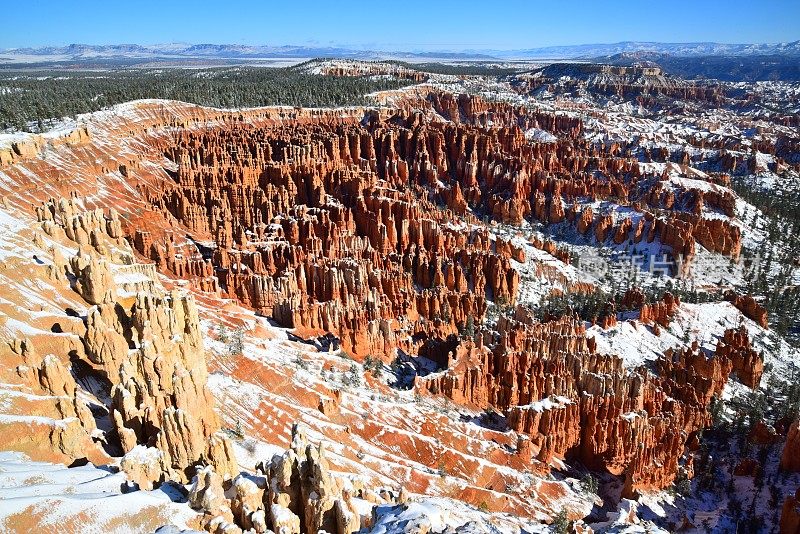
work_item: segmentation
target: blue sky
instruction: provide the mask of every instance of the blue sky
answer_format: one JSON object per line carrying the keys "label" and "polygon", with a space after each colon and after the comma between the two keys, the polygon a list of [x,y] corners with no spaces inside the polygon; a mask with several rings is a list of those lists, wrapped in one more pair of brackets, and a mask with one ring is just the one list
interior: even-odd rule
{"label": "blue sky", "polygon": [[69,44],[74,43],[101,44],[124,43],[152,44],[169,42],[259,44],[334,45],[387,50],[417,50],[512,49],[571,44],[606,43],[630,40],[671,42],[712,41],[727,43],[775,42],[800,40],[800,0],[598,0],[500,1],[374,0],[361,2],[346,0],[315,1],[285,0],[279,2],[238,0],[215,1],[197,0],[123,1],[59,0],[15,2],[0,0],[0,48]]}

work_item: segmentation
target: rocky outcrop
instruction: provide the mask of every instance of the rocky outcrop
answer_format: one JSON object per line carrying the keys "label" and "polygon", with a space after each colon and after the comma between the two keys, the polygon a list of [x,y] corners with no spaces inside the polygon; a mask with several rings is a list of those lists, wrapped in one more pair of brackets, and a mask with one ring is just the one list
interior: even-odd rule
{"label": "rocky outcrop", "polygon": [[780,520],[780,534],[796,534],[800,533],[800,489],[798,489],[795,495],[787,497],[784,502]]}
{"label": "rocky outcrop", "polygon": [[264,506],[265,478],[240,475],[232,482],[232,487],[235,493],[231,501],[231,508],[235,523],[245,530],[252,530],[259,534],[268,532],[267,521]]}
{"label": "rocky outcrop", "polygon": [[[680,470],[691,470],[691,458],[686,449],[689,438],[710,423],[708,408],[714,396],[718,397],[732,372],[751,387],[757,387],[763,366],[760,356],[751,349],[745,330],[731,330],[719,341],[715,355],[709,357],[695,345],[684,351],[669,351],[656,362],[657,375],[642,367],[631,373],[626,372],[619,358],[595,354],[593,340],[586,338],[583,323],[567,318],[538,324],[519,307],[513,319],[502,317],[498,320],[499,341],[491,348],[470,342],[458,344],[446,358],[437,362],[448,371],[416,381],[417,390],[444,395],[461,404],[497,409],[505,415],[509,428],[531,437],[524,443],[529,457],[548,464],[553,458],[579,459],[588,468],[607,471],[625,478],[624,495],[631,496],[637,492],[663,488],[672,483]],[[644,320],[660,320],[666,325],[679,304],[669,293],[655,305],[645,305],[643,293],[631,292],[622,301],[626,308],[642,306],[642,310],[664,310],[647,312]]]}
{"label": "rocky outcrop", "polygon": [[742,245],[741,236],[741,229],[727,220],[718,219],[697,218],[693,220],[693,229],[692,234],[695,240],[711,252],[717,252],[723,255],[736,259],[739,257]]}
{"label": "rocky outcrop", "polygon": [[275,456],[269,464],[267,476],[268,487],[264,497],[269,511],[274,530],[278,531],[282,525],[294,532],[310,533],[323,530],[335,534],[344,534],[361,529],[361,520],[358,512],[349,501],[349,492],[331,475],[322,445],[316,446],[309,445],[301,428],[294,425],[292,437],[292,448],[282,455]]}
{"label": "rocky outcrop", "polygon": [[230,513],[224,491],[221,477],[212,468],[207,466],[198,471],[193,482],[188,498],[189,505],[195,509],[211,515],[217,515],[223,513]]}
{"label": "rocky outcrop", "polygon": [[[540,324],[513,307],[520,284],[515,262],[535,263],[540,255],[502,238],[510,229],[492,230],[495,223],[542,222],[549,236],[576,238],[581,246],[604,244],[619,251],[647,243],[647,249],[691,262],[697,244],[735,258],[742,238],[729,220],[732,195],[669,191],[667,179],[641,171],[639,161],[691,160],[692,152],[583,135],[584,120],[596,112],[552,113],[427,89],[389,109],[306,110],[286,108],[229,113],[210,109],[175,115],[162,103],[141,104],[149,111],[120,129],[147,149],[147,155],[111,157],[100,146],[88,151],[98,174],[125,177],[124,192],[106,189],[91,202],[118,202],[123,214],[82,208],[78,199],[45,203],[38,211],[37,242],[46,241],[53,252],[33,258],[52,286],[69,291],[58,320],[36,325],[38,332],[9,350],[10,369],[36,392],[70,399],[54,401],[44,416],[67,422],[41,443],[73,458],[104,440],[131,480],[144,489],[170,478],[184,483],[202,466],[192,500],[209,518],[209,530],[303,531],[329,527],[352,532],[361,522],[351,502],[360,489],[339,488],[320,447],[294,447],[275,472],[266,464],[260,476],[238,476],[229,441],[219,434],[208,393],[196,309],[187,291],[164,291],[155,271],[179,279],[174,286],[234,299],[308,339],[332,332],[331,348],[391,359],[397,351],[430,357],[446,371],[417,379],[417,391],[446,395],[458,403],[500,411],[515,436],[496,435],[507,451],[499,462],[541,473],[564,457],[625,478],[625,494],[668,486],[679,471],[691,472],[690,444],[707,422],[707,406],[733,372],[746,385],[759,385],[761,361],[740,330],[726,332],[713,355],[693,347],[668,353],[648,369],[626,370],[618,357],[597,354],[582,322],[568,317]],[[626,308],[653,332],[669,322],[679,303],[666,295],[660,302],[630,301]],[[105,396],[89,410],[68,378],[74,374],[100,384]],[[531,237],[528,243],[570,264],[570,253],[553,241]],[[319,408],[326,419],[347,418],[346,406],[322,400]],[[747,157],[720,150],[719,168],[750,164]],[[598,314],[601,326],[614,327],[620,306],[609,305]],[[482,325],[487,309],[513,314]],[[58,179],[68,188],[82,176],[77,172]],[[744,301],[739,308],[758,319],[759,311]],[[102,419],[109,432],[95,431],[94,416]],[[721,222],[703,221],[711,206]],[[36,345],[45,358],[34,358],[26,344]],[[505,486],[495,476],[489,493]],[[122,236],[126,234],[139,255],[134,256]],[[226,491],[225,503],[208,497]],[[575,272],[549,261],[552,269]]]}
{"label": "rocky outcrop", "polygon": [[795,420],[790,427],[786,439],[781,458],[780,466],[784,471],[800,472],[800,420]]}
{"label": "rocky outcrop", "polygon": [[[70,463],[76,459],[86,458],[99,463],[107,460],[107,455],[90,439],[97,429],[95,420],[87,404],[77,396],[77,385],[67,365],[56,354],[39,355],[36,345],[30,338],[16,340],[9,345],[0,345],[0,353],[7,363],[19,362],[9,370],[36,394],[42,396],[33,396],[21,406],[16,406],[18,401],[12,396],[5,401],[4,409],[13,413],[2,423],[4,448],[22,451],[34,458]],[[31,421],[28,417],[31,412],[39,416]]]}
{"label": "rocky outcrop", "polygon": [[50,135],[46,137],[42,135],[33,134],[12,142],[8,145],[0,147],[0,166],[10,165],[21,160],[28,160],[34,158],[40,154],[45,147],[56,147],[60,145],[66,145],[79,146],[86,143],[90,140],[90,135],[86,127],[82,125],[71,129],[66,130],[58,136]]}
{"label": "rocky outcrop", "polygon": [[168,466],[165,461],[164,453],[160,449],[143,445],[135,445],[135,437],[124,436],[123,440],[131,439],[129,443],[124,443],[123,447],[127,445],[132,446],[121,460],[120,467],[127,476],[129,480],[141,489],[150,490],[164,481]]}
{"label": "rocky outcrop", "polygon": [[738,329],[727,329],[724,333],[723,338],[718,343],[716,353],[720,356],[730,359],[733,365],[733,370],[741,382],[752,389],[757,389],[760,383],[763,372],[763,357],[752,348],[746,328],[742,326]]}
{"label": "rocky outcrop", "polygon": [[521,406],[513,406],[508,410],[507,421],[509,427],[517,432],[531,436],[532,446],[538,450],[537,459],[541,462],[547,464],[555,457],[563,458],[574,447],[579,444],[581,432],[580,423],[580,406],[566,398],[560,397],[548,397],[540,401]]}
{"label": "rocky outcrop", "polygon": [[670,293],[666,292],[660,301],[641,305],[639,320],[645,324],[651,324],[655,323],[663,327],[667,327],[676,311],[680,305],[680,301]]}
{"label": "rocky outcrop", "polygon": [[[178,237],[174,229],[128,228],[136,250],[157,263],[160,270],[189,280],[192,287],[235,299],[309,338],[334,332],[343,349],[359,357],[401,350],[412,353],[420,349],[419,340],[448,335],[464,328],[466,317],[482,317],[489,301],[513,304],[519,279],[502,247],[494,247],[485,227],[477,226],[473,212],[478,209],[502,222],[517,223],[530,217],[549,224],[574,224],[580,233],[621,244],[659,241],[686,274],[697,241],[713,251],[736,257],[741,246],[737,227],[719,219],[707,220],[690,212],[656,216],[640,207],[639,199],[650,193],[637,183],[644,178],[630,147],[588,141],[581,136],[583,121],[569,116],[540,112],[480,98],[432,91],[417,99],[404,101],[396,112],[366,111],[362,121],[353,115],[308,117],[300,113],[295,120],[220,121],[219,126],[178,131],[173,137],[158,140],[157,147],[171,163],[166,168],[173,181],[158,189],[143,189],[154,217],[180,222],[195,242],[213,242],[215,246],[205,250]],[[578,210],[583,198],[631,202],[631,215],[595,213],[590,206]],[[524,133],[533,127],[557,135],[555,143],[530,143]],[[544,242],[543,249],[568,263],[570,254]],[[725,207],[730,202],[710,195],[707,201]],[[450,223],[461,216],[468,231]],[[447,121],[424,119],[434,114]]]}
{"label": "rocky outcrop", "polygon": [[734,293],[730,293],[726,298],[747,317],[754,321],[763,328],[768,328],[768,317],[766,309],[759,304],[752,295],[737,295]]}
{"label": "rocky outcrop", "polygon": [[[78,344],[71,348],[73,370],[78,360],[80,373],[93,375],[91,379],[106,388],[108,416],[115,429],[104,436],[105,443],[125,454],[120,465],[134,483],[149,489],[165,480],[187,482],[196,464],[213,465],[222,476],[229,477],[237,472],[230,444],[218,434],[219,423],[213,409],[214,401],[206,385],[207,373],[197,309],[192,296],[183,290],[164,291],[153,268],[135,263],[133,253],[124,239],[120,222],[115,212],[82,211],[76,198],[49,201],[37,209],[38,221],[48,235],[78,250],[67,258],[54,246],[52,279],[73,289],[86,304],[86,315],[80,329],[76,328]],[[94,420],[85,405],[77,401],[75,380],[57,357],[47,356],[38,364],[33,350],[23,347],[28,363],[38,370],[36,377],[41,387],[54,394],[72,399],[73,411],[68,416],[79,416],[88,434],[94,434]]]}
{"label": "rocky outcrop", "polygon": [[[240,475],[228,483],[228,492],[221,477],[210,466],[199,469],[194,479],[189,496],[190,506],[204,514],[202,525],[210,532],[219,532],[221,528],[251,529],[257,533],[276,532],[300,534],[323,532],[334,534],[350,534],[369,524],[372,514],[363,515],[352,499],[356,497],[365,498],[368,493],[358,480],[340,478],[331,473],[323,444],[313,445],[309,443],[302,428],[296,424],[292,427],[291,447],[282,454],[277,454],[269,461],[259,463],[257,475]],[[375,500],[374,491],[369,498]]]}
{"label": "rocky outcrop", "polygon": [[689,81],[667,77],[659,67],[624,66],[577,63],[570,64],[552,64],[537,72],[521,78],[528,82],[523,86],[526,92],[533,93],[542,88],[548,88],[552,91],[562,93],[586,93],[608,97],[614,96],[633,100],[646,107],[653,107],[665,97],[698,102],[719,103],[724,99],[726,92],[722,85],[713,83]]}
{"label": "rocky outcrop", "polygon": [[593,220],[593,211],[591,207],[587,207],[581,211],[580,217],[577,219],[576,228],[580,234],[586,234],[592,226]]}
{"label": "rocky outcrop", "polygon": [[[472,146],[470,152],[481,158],[490,156],[466,130],[430,125],[428,130],[410,130],[387,123],[368,131],[356,126],[273,128],[246,127],[183,133],[164,152],[179,165],[175,186],[149,199],[159,210],[177,218],[199,238],[212,237],[217,245],[209,261],[188,250],[179,251],[171,234],[159,236],[136,230],[134,246],[169,272],[187,274],[199,287],[217,290],[308,335],[335,332],[345,350],[358,355],[390,353],[394,348],[415,349],[407,337],[397,336],[398,330],[427,337],[433,328],[446,334],[462,329],[468,316],[482,317],[488,299],[513,303],[519,278],[508,259],[519,254],[513,247],[495,246],[485,228],[464,232],[447,224],[453,215],[436,208],[437,195],[457,213],[463,215],[477,188],[469,179],[450,180],[446,170],[461,168],[456,153],[445,148],[449,142]],[[228,149],[235,146],[248,147],[251,156],[243,158]],[[563,206],[550,209],[556,219],[563,217]],[[208,282],[214,275],[220,283]]]}

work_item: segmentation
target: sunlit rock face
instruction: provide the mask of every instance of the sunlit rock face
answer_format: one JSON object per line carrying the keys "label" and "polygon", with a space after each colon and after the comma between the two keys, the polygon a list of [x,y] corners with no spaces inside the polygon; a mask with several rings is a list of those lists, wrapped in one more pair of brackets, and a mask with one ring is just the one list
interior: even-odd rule
{"label": "sunlit rock face", "polygon": [[[231,451],[224,438],[216,435],[220,425],[213,409],[214,399],[206,386],[207,372],[197,309],[192,295],[177,289],[165,291],[152,264],[138,263],[123,233],[117,211],[84,210],[76,199],[63,198],[46,202],[35,209],[37,219],[30,227],[34,237],[31,243],[37,262],[32,280],[42,277],[37,289],[51,303],[64,302],[70,306],[57,311],[48,306],[41,312],[53,323],[49,331],[34,331],[27,337],[15,339],[7,346],[9,361],[17,360],[15,384],[35,391],[42,411],[52,404],[56,413],[41,417],[40,423],[19,429],[12,441],[32,444],[21,449],[35,459],[59,459],[67,463],[87,459],[96,463],[109,459],[107,455],[124,455],[121,466],[139,486],[150,488],[166,480],[187,481],[196,462],[206,462],[219,468],[229,477],[235,471]],[[24,317],[25,309],[17,309],[15,317]],[[12,297],[33,298],[36,292]]]}

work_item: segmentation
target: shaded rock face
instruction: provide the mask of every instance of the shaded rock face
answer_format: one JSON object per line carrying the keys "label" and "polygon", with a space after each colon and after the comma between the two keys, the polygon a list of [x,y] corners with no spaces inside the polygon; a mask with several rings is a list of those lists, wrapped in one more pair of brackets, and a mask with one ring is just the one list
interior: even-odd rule
{"label": "shaded rock face", "polygon": [[717,355],[729,358],[733,365],[733,369],[740,381],[752,389],[757,389],[760,384],[763,371],[763,358],[751,347],[747,331],[743,326],[738,329],[727,329],[717,347]]}
{"label": "shaded rock face", "polygon": [[800,533],[800,488],[794,496],[790,496],[785,499],[782,510],[780,521],[780,534],[796,534]]}
{"label": "shaded rock face", "polygon": [[264,496],[265,502],[269,507],[271,519],[276,528],[284,516],[296,517],[298,521],[291,519],[290,524],[299,526],[297,532],[308,533],[322,531],[343,534],[356,531],[361,528],[361,519],[351,500],[355,492],[361,493],[363,488],[346,487],[330,473],[324,449],[321,445],[315,446],[309,444],[301,427],[295,425],[292,430],[292,447],[282,455],[276,455],[264,469],[267,473],[269,484]]}
{"label": "shaded rock face", "polygon": [[2,424],[4,447],[11,450],[19,450],[35,458],[67,462],[82,458],[97,462],[103,462],[108,458],[103,451],[93,443],[90,437],[97,427],[95,420],[87,404],[77,396],[77,385],[69,369],[69,365],[54,354],[40,355],[33,340],[25,338],[16,340],[8,346],[0,347],[0,352],[7,362],[19,362],[15,369],[16,378],[41,397],[34,403],[18,407],[12,405],[4,408],[11,411],[26,410],[26,416],[33,412],[41,417],[41,423],[29,423],[24,420],[17,422],[13,416]]}
{"label": "shaded rock face", "polygon": [[[210,464],[227,478],[236,471],[230,444],[216,432],[220,429],[210,392],[206,386],[207,374],[197,311],[192,295],[180,290],[166,291],[159,283],[154,266],[135,263],[133,252],[125,240],[116,212],[84,211],[76,199],[63,199],[46,203],[36,210],[40,227],[55,244],[50,249],[49,281],[75,293],[86,309],[83,319],[70,318],[71,334],[67,338],[56,333],[22,341],[11,348],[26,362],[19,374],[50,394],[64,397],[62,414],[79,424],[61,425],[62,431],[51,434],[50,441],[72,459],[84,458],[96,447],[89,436],[95,436],[110,452],[125,454],[120,466],[139,487],[150,488],[167,479],[185,482],[196,464]],[[97,385],[91,394],[106,401],[94,411],[105,411],[111,428],[97,429],[94,417],[77,393],[76,379]],[[70,339],[70,345],[40,359],[36,345],[53,350],[61,339]]]}
{"label": "shaded rock face", "polygon": [[[595,352],[593,340],[586,337],[583,323],[567,318],[545,323],[535,323],[519,308],[515,319],[501,318],[497,326],[499,340],[492,348],[469,342],[458,345],[449,359],[448,372],[417,380],[415,386],[418,390],[447,396],[458,403],[484,408],[490,407],[505,413],[508,427],[531,437],[526,444],[530,457],[546,463],[555,457],[579,460],[590,469],[605,470],[625,478],[624,495],[631,496],[638,491],[663,488],[672,483],[681,468],[690,471],[692,459],[687,450],[688,439],[711,422],[708,408],[714,397],[719,397],[732,371],[752,387],[758,386],[762,369],[761,357],[753,351],[743,330],[729,330],[718,343],[716,354],[709,358],[695,345],[684,352],[668,352],[657,362],[655,375],[644,367],[628,372],[617,357],[600,355]],[[675,301],[668,296],[661,305],[671,307]]]}

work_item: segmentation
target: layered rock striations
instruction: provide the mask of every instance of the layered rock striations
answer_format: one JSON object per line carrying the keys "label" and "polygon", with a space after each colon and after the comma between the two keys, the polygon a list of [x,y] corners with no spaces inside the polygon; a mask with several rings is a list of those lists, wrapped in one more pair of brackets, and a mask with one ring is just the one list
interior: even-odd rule
{"label": "layered rock striations", "polygon": [[[448,175],[446,136],[457,135],[456,131],[399,130],[377,127],[371,132],[345,125],[331,131],[327,128],[236,129],[203,133],[198,139],[188,135],[166,154],[180,163],[175,186],[151,202],[179,220],[199,237],[210,236],[216,241],[210,260],[222,292],[275,319],[282,325],[312,332],[337,332],[345,349],[360,355],[389,353],[396,347],[410,348],[396,334],[400,330],[427,335],[451,334],[464,325],[468,316],[481,317],[488,299],[513,303],[519,281],[508,259],[520,253],[501,241],[494,242],[486,230],[477,226],[455,227],[437,204],[447,202],[456,211],[465,208],[457,181],[449,189],[438,185]],[[209,261],[199,258],[188,264],[169,238],[156,241],[140,232],[134,241],[139,251],[170,269],[204,280],[211,274]],[[247,155],[227,151],[230,146],[249,147]]]}
{"label": "layered rock striations", "polygon": [[660,67],[635,65],[624,66],[582,63],[565,63],[551,65],[528,74],[518,76],[517,85],[519,91],[535,93],[545,89],[552,92],[587,91],[594,94],[636,100],[640,105],[651,107],[662,101],[662,97],[669,97],[682,100],[715,103],[720,103],[725,97],[725,91],[722,85],[698,82],[689,82],[665,75]]}
{"label": "layered rock striations", "polygon": [[[707,423],[706,405],[720,392],[698,377],[692,387],[673,385],[674,380],[642,371],[627,373],[618,358],[596,355],[580,323],[559,321],[538,325],[501,317],[497,337],[458,346],[455,359],[440,352],[471,318],[482,318],[490,302],[513,306],[520,279],[510,260],[525,260],[511,243],[493,237],[472,213],[481,211],[506,224],[532,218],[548,224],[568,224],[600,243],[660,243],[666,253],[681,258],[687,270],[698,245],[736,259],[742,246],[739,227],[723,219],[703,217],[703,205],[730,212],[729,196],[685,194],[676,200],[655,200],[660,181],[642,173],[631,146],[594,143],[580,136],[583,126],[580,119],[528,110],[471,96],[432,92],[415,107],[408,102],[393,114],[368,112],[360,123],[346,118],[272,124],[230,123],[218,128],[182,130],[159,146],[173,166],[167,169],[173,181],[159,191],[146,191],[153,211],[186,227],[190,241],[180,240],[174,232],[151,233],[138,229],[132,238],[137,250],[167,272],[189,278],[195,287],[233,298],[307,337],[333,332],[344,350],[358,356],[425,353],[449,371],[419,386],[467,404],[504,411],[512,428],[530,435],[538,460],[574,455],[588,465],[627,476],[627,492],[662,487],[672,482],[683,460],[685,441]],[[747,385],[758,385],[761,361],[741,333],[731,332],[721,341],[706,378],[719,385],[734,371]],[[661,302],[639,305],[641,321],[666,327],[679,303],[669,295]],[[592,207],[580,208],[587,199],[632,203],[629,215],[594,214]],[[529,143],[524,133],[533,127],[557,134],[555,143]],[[660,367],[664,376],[684,370],[689,355]],[[676,208],[667,215],[643,207],[665,202]],[[431,112],[447,120],[430,120]]]}

